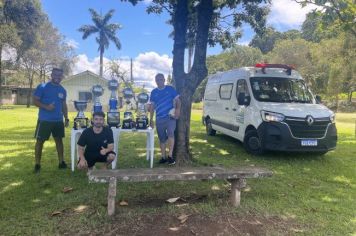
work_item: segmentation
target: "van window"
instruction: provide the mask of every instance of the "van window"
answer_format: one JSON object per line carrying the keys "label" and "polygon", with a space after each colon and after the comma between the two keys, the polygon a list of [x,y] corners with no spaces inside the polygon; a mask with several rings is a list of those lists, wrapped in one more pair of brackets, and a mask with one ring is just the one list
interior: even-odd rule
{"label": "van window", "polygon": [[256,100],[266,102],[285,102],[289,103],[291,102],[308,103],[312,103],[312,94],[310,93],[303,80],[286,78],[274,77],[252,77],[250,79],[252,91],[254,96]]}
{"label": "van window", "polygon": [[233,88],[233,84],[231,83],[227,84],[224,84],[220,85],[219,94],[221,99],[226,100],[230,100],[232,93]]}
{"label": "van window", "polygon": [[249,93],[246,81],[244,80],[238,80],[237,85],[236,94],[236,98],[238,98],[238,96],[240,93],[244,93],[246,95],[244,96],[249,96]]}
{"label": "van window", "polygon": [[207,84],[207,86],[205,90],[204,99],[204,100],[211,101],[216,101],[217,99],[217,93],[218,85],[216,84]]}

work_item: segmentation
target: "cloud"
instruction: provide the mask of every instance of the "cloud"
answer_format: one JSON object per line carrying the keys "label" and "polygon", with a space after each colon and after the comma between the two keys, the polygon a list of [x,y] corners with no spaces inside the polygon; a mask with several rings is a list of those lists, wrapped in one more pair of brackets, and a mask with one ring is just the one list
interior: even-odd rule
{"label": "cloud", "polygon": [[277,28],[289,28],[287,29],[295,28],[299,28],[306,18],[306,14],[317,7],[312,5],[307,5],[306,7],[302,8],[300,4],[296,3],[295,1],[287,0],[272,0],[271,12],[267,20],[268,24],[275,26]]}
{"label": "cloud", "polygon": [[79,47],[79,43],[73,39],[68,39],[67,41],[66,39],[66,44],[70,47],[74,48],[72,49],[77,49]]}
{"label": "cloud", "polygon": [[151,4],[153,0],[145,0],[142,2],[146,5],[150,5]]}
{"label": "cloud", "polygon": [[250,40],[241,40],[237,42],[239,43],[237,44],[244,46],[248,46],[250,42]]}
{"label": "cloud", "polygon": [[[167,77],[172,71],[172,59],[167,55],[160,55],[155,52],[148,52],[144,53],[140,53],[137,57],[133,59],[133,76],[135,84],[139,86],[145,85],[146,88],[150,90],[155,87],[154,76],[158,73],[163,73]],[[77,61],[74,66],[73,70],[73,74],[77,74],[82,72],[88,70],[94,73],[99,74],[99,70],[100,58],[96,57],[92,60],[88,58],[85,54],[81,54],[77,57]],[[120,69],[126,73],[126,78],[129,79],[130,77],[130,58],[126,57],[123,57],[114,61],[117,61],[120,65]],[[110,73],[107,68],[111,60],[104,57],[104,77],[107,79],[111,79]]]}

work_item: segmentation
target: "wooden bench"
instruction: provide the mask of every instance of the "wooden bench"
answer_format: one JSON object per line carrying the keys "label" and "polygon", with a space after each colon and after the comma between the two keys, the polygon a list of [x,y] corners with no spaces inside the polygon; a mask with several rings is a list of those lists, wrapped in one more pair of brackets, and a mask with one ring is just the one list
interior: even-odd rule
{"label": "wooden bench", "polygon": [[93,170],[88,172],[89,181],[93,183],[109,183],[108,194],[108,215],[113,215],[115,211],[115,200],[117,185],[117,181],[126,182],[136,182],[159,181],[177,181],[200,180],[221,179],[225,179],[231,182],[231,193],[230,200],[233,206],[239,206],[240,202],[240,192],[243,187],[245,187],[247,178],[255,178],[268,177],[272,176],[272,171],[256,167],[238,167],[234,168],[212,167],[189,167],[183,168],[174,167],[170,168],[137,169],[96,170]]}
{"label": "wooden bench", "polygon": [[1,105],[0,108],[0,110],[5,110],[12,109],[15,107],[11,106],[7,106]]}

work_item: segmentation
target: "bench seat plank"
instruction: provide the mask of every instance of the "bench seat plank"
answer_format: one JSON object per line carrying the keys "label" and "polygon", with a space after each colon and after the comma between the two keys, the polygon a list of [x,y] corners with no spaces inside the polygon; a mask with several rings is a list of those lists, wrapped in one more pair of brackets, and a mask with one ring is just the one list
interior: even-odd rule
{"label": "bench seat plank", "polygon": [[114,177],[120,182],[141,182],[154,181],[195,180],[228,179],[243,179],[250,178],[269,177],[273,175],[272,171],[256,167],[237,167],[233,168],[213,167],[182,167],[184,168],[175,167],[173,168],[157,168],[149,169],[145,168],[129,169],[103,170],[93,170],[88,173],[89,181],[92,182],[98,182],[102,183],[109,182],[110,178]]}
{"label": "bench seat plank", "polygon": [[231,184],[231,189],[230,200],[233,206],[240,206],[241,190],[244,186],[245,188],[247,178],[255,178],[268,177],[272,176],[273,172],[259,167],[237,167],[233,168],[213,167],[171,167],[173,168],[133,169],[99,170],[92,170],[88,172],[88,177],[90,182],[99,183],[109,183],[108,194],[108,215],[110,216],[115,213],[115,200],[117,188],[117,182],[136,182],[159,181],[170,181],[179,180],[183,181],[192,180],[200,180],[223,179],[228,180]]}

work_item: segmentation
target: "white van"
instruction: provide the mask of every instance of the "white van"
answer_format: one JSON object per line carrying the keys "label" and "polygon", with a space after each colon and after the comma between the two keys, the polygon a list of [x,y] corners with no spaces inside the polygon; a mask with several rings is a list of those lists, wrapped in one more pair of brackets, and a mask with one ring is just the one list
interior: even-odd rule
{"label": "white van", "polygon": [[208,77],[203,103],[203,115],[202,120],[208,135],[215,135],[217,131],[235,138],[243,142],[245,148],[249,153],[257,155],[262,154],[265,150],[317,152],[319,154],[323,154],[336,147],[337,139],[337,132],[335,124],[335,114],[321,103],[319,96],[315,98],[306,85],[300,74],[291,66],[279,64],[256,64],[256,67],[246,67],[218,73]]}

